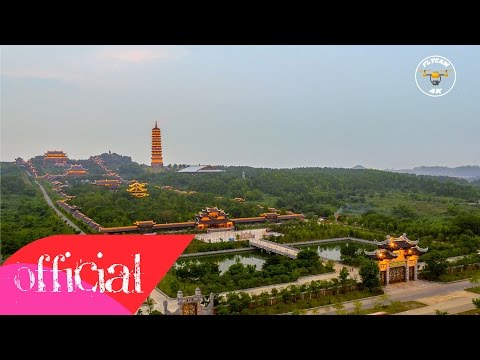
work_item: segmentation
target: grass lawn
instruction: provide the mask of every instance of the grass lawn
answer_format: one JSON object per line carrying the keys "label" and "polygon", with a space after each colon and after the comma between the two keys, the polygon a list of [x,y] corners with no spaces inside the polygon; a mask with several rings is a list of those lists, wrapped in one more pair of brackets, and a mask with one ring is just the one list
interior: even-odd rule
{"label": "grass lawn", "polygon": [[[480,315],[480,309],[473,309],[463,312],[457,314],[459,315]],[[480,286],[476,286],[478,287],[474,287],[465,289],[467,291],[474,292],[472,293],[480,294]]]}
{"label": "grass lawn", "polygon": [[362,310],[358,313],[354,312],[349,313],[349,315],[365,315],[370,314],[376,312],[384,311],[388,314],[393,314],[402,312],[426,306],[425,304],[419,302],[413,301],[408,301],[404,302],[398,301],[394,301],[389,304],[385,306],[377,306],[373,308]]}
{"label": "grass lawn", "polygon": [[480,294],[480,286],[476,287],[475,287],[464,289],[467,291],[469,291],[475,293]]}
{"label": "grass lawn", "polygon": [[442,282],[448,282],[465,279],[472,278],[472,277],[480,275],[480,270],[467,270],[465,271],[460,272],[456,272],[449,274],[441,275],[439,280]]}
{"label": "grass lawn", "polygon": [[[281,314],[285,314],[289,312],[293,312],[293,315],[299,315],[312,308],[323,306],[330,306],[325,309],[330,311],[335,309],[335,304],[373,296],[372,294],[366,290],[360,291],[357,290],[343,294],[332,295],[328,296],[322,296],[317,298],[300,300],[293,303],[286,303],[280,302],[275,305],[269,306],[260,306],[250,311],[250,314],[260,314],[264,315]],[[323,313],[324,309],[320,309],[315,313]]]}

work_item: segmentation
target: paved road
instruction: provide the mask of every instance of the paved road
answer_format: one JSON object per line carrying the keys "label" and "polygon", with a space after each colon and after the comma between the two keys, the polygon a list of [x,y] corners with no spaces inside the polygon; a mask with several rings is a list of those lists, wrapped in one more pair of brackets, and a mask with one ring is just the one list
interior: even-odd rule
{"label": "paved road", "polygon": [[[400,283],[389,285],[384,289],[389,301],[417,301],[425,304],[428,306],[396,314],[403,315],[435,314],[435,310],[447,311],[449,314],[453,314],[472,309],[474,308],[471,299],[479,295],[463,290],[472,286],[469,280],[464,280],[445,284],[419,280],[405,283]],[[316,310],[309,310],[305,313],[309,315],[315,314],[322,315],[333,315],[337,313],[332,306],[317,307]],[[362,303],[362,309],[369,309],[374,307],[375,302],[378,302],[381,297],[377,296],[371,298],[359,299]],[[354,311],[354,301],[342,303],[348,312]]]}
{"label": "paved road", "polygon": [[402,315],[425,314],[435,314],[435,310],[447,311],[449,314],[453,314],[472,309],[475,309],[471,299],[478,297],[478,294],[463,290],[472,286],[469,279],[450,283],[434,283],[423,281],[417,281],[418,284],[401,283],[389,289],[387,286],[387,292],[392,298],[392,300],[405,301],[414,300],[426,304],[426,307],[415,309],[400,313]]}
{"label": "paved road", "polygon": [[83,231],[69,219],[55,207],[53,202],[42,185],[37,181],[35,179],[35,183],[39,186],[41,191],[42,191],[44,197],[48,204],[56,213],[59,217],[66,221],[66,223],[74,229],[80,232],[80,234],[85,234],[85,232]]}

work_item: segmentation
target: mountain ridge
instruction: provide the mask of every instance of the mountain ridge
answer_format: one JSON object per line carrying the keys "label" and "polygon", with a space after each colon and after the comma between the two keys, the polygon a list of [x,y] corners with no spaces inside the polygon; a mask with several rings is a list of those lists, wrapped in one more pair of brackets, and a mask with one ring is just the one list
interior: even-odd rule
{"label": "mountain ridge", "polygon": [[480,179],[480,166],[476,165],[467,165],[463,166],[454,167],[440,166],[425,166],[415,167],[411,169],[391,169],[386,171],[402,173],[409,173],[417,175],[442,176],[446,176],[466,179],[473,180]]}

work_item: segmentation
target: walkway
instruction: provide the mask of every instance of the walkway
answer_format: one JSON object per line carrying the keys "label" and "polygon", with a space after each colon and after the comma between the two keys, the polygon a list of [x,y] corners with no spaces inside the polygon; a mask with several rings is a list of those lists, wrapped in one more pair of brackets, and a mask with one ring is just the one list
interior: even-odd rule
{"label": "walkway", "polygon": [[327,273],[302,277],[300,277],[297,281],[264,286],[260,287],[238,290],[220,293],[224,296],[230,292],[244,292],[250,295],[258,295],[264,292],[271,292],[272,289],[275,288],[279,291],[291,285],[295,285],[298,286],[304,284],[308,284],[312,281],[323,281],[330,280],[334,278],[338,278],[338,274],[344,266],[348,269],[350,278],[358,277],[358,268],[354,267],[349,267],[339,263],[335,261],[334,268],[334,272]]}
{"label": "walkway", "polygon": [[35,181],[35,182],[40,188],[47,203],[56,213],[63,220],[71,227],[75,230],[80,232],[80,234],[86,234],[82,230],[69,219],[55,207],[51,199],[42,185],[36,180]]}
{"label": "walkway", "polygon": [[281,244],[266,240],[260,239],[252,239],[248,241],[250,246],[264,250],[269,253],[271,252],[280,255],[286,256],[292,259],[296,259],[297,256],[300,250],[294,248],[284,244]]}

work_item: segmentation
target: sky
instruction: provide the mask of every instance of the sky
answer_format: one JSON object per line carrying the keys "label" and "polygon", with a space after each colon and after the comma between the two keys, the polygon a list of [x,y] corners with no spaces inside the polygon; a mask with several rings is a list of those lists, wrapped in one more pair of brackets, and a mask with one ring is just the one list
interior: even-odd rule
{"label": "sky", "polygon": [[[398,169],[420,166],[445,166],[480,165],[479,67],[480,46],[332,45],[298,46],[239,46],[135,46],[38,45],[34,46],[0,46],[0,98],[1,160],[5,161],[42,155],[48,150],[64,150],[71,159],[83,159],[109,151],[129,156],[138,163],[150,164],[151,130],[157,120],[162,133],[164,163],[227,165],[282,168],[307,167],[352,167],[359,164],[369,168]],[[456,71],[455,87],[442,97],[428,97],[418,89],[415,80],[416,69],[421,60],[432,55],[441,55],[452,62]]]}

